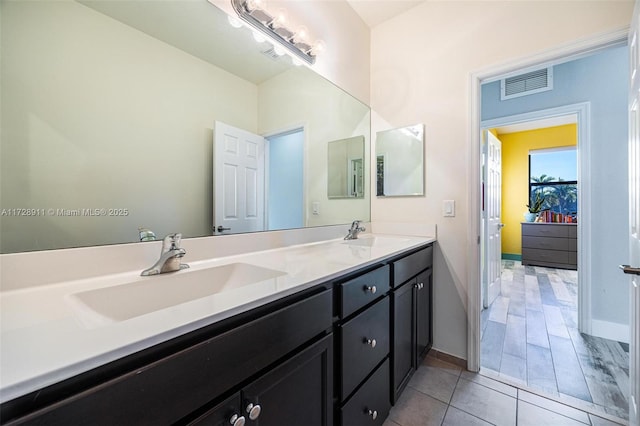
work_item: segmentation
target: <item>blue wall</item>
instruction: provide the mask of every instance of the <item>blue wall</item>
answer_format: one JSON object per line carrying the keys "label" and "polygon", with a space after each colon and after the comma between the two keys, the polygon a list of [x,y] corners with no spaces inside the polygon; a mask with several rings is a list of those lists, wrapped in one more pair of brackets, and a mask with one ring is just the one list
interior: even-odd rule
{"label": "blue wall", "polygon": [[595,320],[628,325],[628,297],[626,280],[616,267],[628,259],[628,154],[627,150],[628,124],[627,104],[628,94],[628,54],[626,45],[570,62],[554,66],[554,87],[551,91],[500,101],[500,81],[482,85],[482,120],[487,120],[583,102],[590,102],[591,137],[591,161],[589,170],[580,171],[583,175],[587,173],[591,182],[591,205],[592,223],[582,225],[589,228],[592,238],[592,267],[586,271],[580,265],[581,271],[591,273],[592,285],[592,313]]}
{"label": "blue wall", "polygon": [[273,230],[303,227],[303,180],[304,146],[304,134],[302,130],[297,132],[269,138],[269,154],[268,211],[268,229]]}

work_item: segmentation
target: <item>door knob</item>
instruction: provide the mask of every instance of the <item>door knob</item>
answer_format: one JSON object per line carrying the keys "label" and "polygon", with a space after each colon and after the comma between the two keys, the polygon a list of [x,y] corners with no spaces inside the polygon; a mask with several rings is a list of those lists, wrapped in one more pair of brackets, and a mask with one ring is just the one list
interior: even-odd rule
{"label": "door knob", "polygon": [[217,232],[221,232],[226,231],[232,229],[228,227],[224,227],[221,225],[217,227]]}
{"label": "door knob", "polygon": [[501,223],[500,223],[497,225],[499,230],[503,228],[504,226],[505,228],[505,224]]}
{"label": "door knob", "polygon": [[638,267],[632,267],[629,265],[619,265],[619,267],[625,274],[640,275],[640,268]]}

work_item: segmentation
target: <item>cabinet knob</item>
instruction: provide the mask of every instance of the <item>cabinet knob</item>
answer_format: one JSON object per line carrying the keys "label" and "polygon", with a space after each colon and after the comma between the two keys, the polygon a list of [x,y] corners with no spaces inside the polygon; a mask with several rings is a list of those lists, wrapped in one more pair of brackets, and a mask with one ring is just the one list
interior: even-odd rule
{"label": "cabinet knob", "polygon": [[376,286],[364,286],[364,290],[365,292],[369,292],[373,294],[374,294],[378,291],[377,290]]}
{"label": "cabinet knob", "polygon": [[240,416],[237,414],[232,414],[234,415],[230,418],[229,423],[233,426],[244,426],[245,424],[245,418],[244,416]]}
{"label": "cabinet knob", "polygon": [[375,348],[377,344],[376,340],[374,339],[369,339],[365,337],[364,339],[364,343],[369,345],[373,348]]}
{"label": "cabinet knob", "polygon": [[376,420],[378,415],[377,411],[375,410],[368,409],[366,412],[373,420]]}
{"label": "cabinet knob", "polygon": [[249,403],[246,408],[246,412],[248,413],[250,421],[251,420],[256,420],[259,416],[261,412],[261,406],[257,404],[255,406],[253,403]]}
{"label": "cabinet knob", "polygon": [[424,285],[424,283],[418,283],[418,288],[419,290],[423,289]]}

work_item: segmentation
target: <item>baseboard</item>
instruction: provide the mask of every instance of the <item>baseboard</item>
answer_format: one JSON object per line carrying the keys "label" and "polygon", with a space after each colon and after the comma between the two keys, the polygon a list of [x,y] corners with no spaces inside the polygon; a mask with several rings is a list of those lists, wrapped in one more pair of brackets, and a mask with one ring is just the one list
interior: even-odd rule
{"label": "baseboard", "polygon": [[606,321],[591,319],[591,335],[616,341],[625,343],[629,343],[629,337],[630,330],[628,325]]}
{"label": "baseboard", "polygon": [[522,255],[520,254],[516,254],[502,253],[501,256],[502,259],[505,260],[521,261],[522,257]]}
{"label": "baseboard", "polygon": [[467,368],[467,360],[458,357],[444,352],[442,352],[436,349],[432,348],[427,355],[457,366],[466,370]]}

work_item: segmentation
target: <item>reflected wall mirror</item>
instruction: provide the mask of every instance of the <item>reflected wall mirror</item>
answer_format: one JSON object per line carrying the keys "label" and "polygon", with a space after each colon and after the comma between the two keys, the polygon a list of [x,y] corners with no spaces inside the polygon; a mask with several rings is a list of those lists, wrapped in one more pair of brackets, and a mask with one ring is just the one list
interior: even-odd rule
{"label": "reflected wall mirror", "polygon": [[363,198],[365,191],[365,155],[364,136],[357,136],[355,137],[334,141],[328,143],[328,172],[327,193],[329,198]]}
{"label": "reflected wall mirror", "polygon": [[378,132],[376,134],[376,195],[380,197],[403,196],[424,196],[424,124],[418,124],[410,126]]}
{"label": "reflected wall mirror", "polygon": [[[273,45],[256,41],[248,27],[233,28],[226,13],[205,0],[183,1],[100,0],[59,2],[54,1],[0,2],[2,67],[1,72],[2,97],[0,179],[0,253],[136,242],[141,238],[137,228],[149,229],[159,238],[171,232],[181,232],[185,238],[218,234],[215,218],[214,122],[220,122],[266,138],[301,128],[298,203],[294,219],[280,220],[279,213],[293,210],[275,200],[290,188],[266,179],[256,191],[262,191],[264,221],[262,227],[227,231],[240,232],[351,223],[354,218],[370,219],[370,194],[350,200],[329,199],[326,188],[328,169],[327,142],[363,135],[366,159],[370,154],[370,108],[305,66],[294,66],[290,57],[276,55]],[[269,154],[261,153],[267,172]]]}

